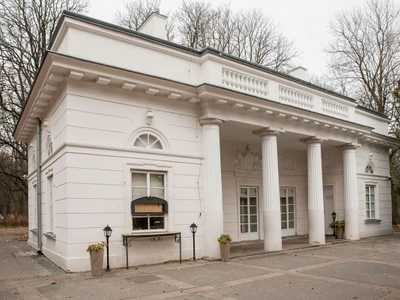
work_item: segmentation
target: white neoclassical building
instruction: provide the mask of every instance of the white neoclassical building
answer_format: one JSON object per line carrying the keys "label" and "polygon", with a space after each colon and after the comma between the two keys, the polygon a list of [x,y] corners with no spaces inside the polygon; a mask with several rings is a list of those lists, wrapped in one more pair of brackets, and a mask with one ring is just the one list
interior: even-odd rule
{"label": "white neoclassical building", "polygon": [[[263,240],[266,251],[281,250],[284,236],[309,235],[309,244],[324,244],[326,234],[330,234],[331,213],[335,211],[338,219],[346,221],[345,238],[352,239],[392,233],[388,150],[397,142],[387,135],[388,119],[384,116],[361,107],[353,100],[311,84],[306,79],[306,71],[299,67],[288,75],[265,68],[209,48],[199,51],[165,41],[165,16],[153,13],[137,32],[132,31],[83,16],[65,12],[60,21],[31,91],[15,133],[16,138],[27,143],[29,151],[29,243],[64,269],[72,271],[89,270],[90,264],[86,249],[89,243],[104,240],[103,229],[108,223],[113,230],[110,243],[111,267],[146,264],[179,259],[179,245],[183,259],[192,258],[192,235],[188,227],[194,222],[199,226],[196,236],[197,257],[219,257],[217,238],[221,233],[229,233],[234,241]],[[123,244],[123,234],[136,238],[127,241],[127,248]]]}

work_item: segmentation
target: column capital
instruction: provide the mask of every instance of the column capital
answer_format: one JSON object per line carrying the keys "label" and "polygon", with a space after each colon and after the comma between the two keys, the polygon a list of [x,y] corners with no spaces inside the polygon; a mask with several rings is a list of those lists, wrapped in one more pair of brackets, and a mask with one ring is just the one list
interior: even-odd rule
{"label": "column capital", "polygon": [[312,137],[309,137],[301,139],[300,138],[300,142],[302,142],[306,144],[306,145],[313,144],[317,144],[315,143],[321,144],[324,140],[321,138],[317,136],[310,136]]}
{"label": "column capital", "polygon": [[200,119],[199,121],[200,125],[218,125],[218,126],[222,125],[223,121],[219,119],[215,118],[203,118],[205,119]]}
{"label": "column capital", "polygon": [[354,150],[362,146],[360,144],[352,143],[348,143],[346,144],[345,144],[338,146],[339,149],[343,151],[346,150]]}
{"label": "column capital", "polygon": [[277,136],[281,133],[283,133],[286,131],[281,128],[267,127],[257,130],[253,131],[253,134],[260,136],[258,137],[269,136]]}

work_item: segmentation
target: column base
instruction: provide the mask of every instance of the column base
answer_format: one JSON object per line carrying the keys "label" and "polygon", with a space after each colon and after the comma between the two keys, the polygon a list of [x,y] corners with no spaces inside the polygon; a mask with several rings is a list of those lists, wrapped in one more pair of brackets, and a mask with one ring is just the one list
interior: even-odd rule
{"label": "column base", "polygon": [[321,245],[325,244],[325,221],[324,210],[322,209],[310,209],[308,210],[309,236],[309,244],[316,245]]}
{"label": "column base", "polygon": [[204,218],[204,257],[210,259],[220,259],[220,254],[219,243],[217,240],[220,235],[224,233],[223,222],[223,211],[218,211],[216,212],[203,212]]}
{"label": "column base", "polygon": [[275,210],[273,211],[263,211],[264,229],[264,251],[278,251],[282,250],[282,244],[281,221],[280,210]]}

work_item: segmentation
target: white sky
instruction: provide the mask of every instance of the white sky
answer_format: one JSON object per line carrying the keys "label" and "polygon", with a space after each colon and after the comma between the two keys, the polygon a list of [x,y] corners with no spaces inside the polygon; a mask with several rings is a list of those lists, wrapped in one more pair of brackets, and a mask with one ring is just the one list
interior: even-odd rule
{"label": "white sky", "polygon": [[[320,75],[324,72],[327,61],[327,57],[323,50],[328,44],[331,38],[328,28],[328,24],[336,12],[350,9],[364,4],[367,0],[245,0],[233,0],[229,1],[223,0],[212,0],[213,5],[218,5],[224,3],[230,2],[233,9],[250,8],[255,7],[260,8],[278,24],[280,29],[286,37],[293,39],[297,48],[301,54],[296,63],[308,69],[309,74],[313,74]],[[115,12],[123,9],[124,0],[90,0],[88,15],[95,18],[108,22],[115,23]],[[175,10],[181,2],[181,0],[161,0],[161,13],[165,13],[171,10]]]}

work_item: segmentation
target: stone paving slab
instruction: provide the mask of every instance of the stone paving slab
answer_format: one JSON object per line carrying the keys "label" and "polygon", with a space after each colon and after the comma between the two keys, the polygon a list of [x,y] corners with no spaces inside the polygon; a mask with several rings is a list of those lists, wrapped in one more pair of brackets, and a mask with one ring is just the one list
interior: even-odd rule
{"label": "stone paving slab", "polygon": [[103,299],[107,300],[114,299],[131,299],[137,297],[141,297],[177,291],[177,287],[169,285],[161,280],[156,280],[144,283],[139,283],[123,278],[108,276],[107,280],[103,277],[98,279],[94,279],[83,281],[76,281],[63,284],[52,284],[45,286],[39,287],[38,290],[42,295],[48,299],[99,299],[97,300]]}
{"label": "stone paving slab", "polygon": [[299,255],[303,255],[302,254],[314,256],[329,257],[338,259],[341,258],[345,259],[350,258],[354,258],[366,255],[373,253],[372,251],[364,248],[358,247],[353,244],[337,244],[339,245],[334,245],[327,247],[321,247],[309,249],[299,250],[295,252]]}
{"label": "stone paving slab", "polygon": [[223,296],[246,300],[251,299],[268,299],[291,300],[322,300],[332,300],[357,299],[361,300],[374,299],[388,295],[388,292],[372,289],[373,288],[359,290],[360,288],[343,283],[331,282],[290,275],[278,277],[263,281],[257,281],[234,287],[217,289],[217,292]]}
{"label": "stone paving slab", "polygon": [[243,258],[239,260],[233,260],[242,264],[246,264],[256,266],[266,267],[285,270],[301,267],[309,265],[319,264],[325,262],[331,261],[331,259],[318,257],[306,256],[301,257],[295,253],[286,253],[284,254],[278,254],[270,256],[261,256],[257,257]]}
{"label": "stone paving slab", "polygon": [[400,253],[392,251],[385,253],[373,254],[368,257],[369,260],[374,261],[382,262],[391,263],[400,267]]}
{"label": "stone paving slab", "polygon": [[238,266],[232,265],[228,263],[216,262],[211,263],[202,265],[198,267],[192,268],[187,268],[179,270],[170,270],[160,271],[160,274],[166,275],[187,283],[198,286],[211,285],[219,284],[223,282],[228,281],[237,280],[244,277],[251,277],[264,274],[268,272],[251,268],[247,268],[242,266]]}
{"label": "stone paving slab", "polygon": [[332,277],[341,279],[384,286],[392,287],[400,290],[400,267],[395,267],[391,265],[365,262],[344,261],[343,263],[328,266],[306,271],[304,273],[328,277]]}

